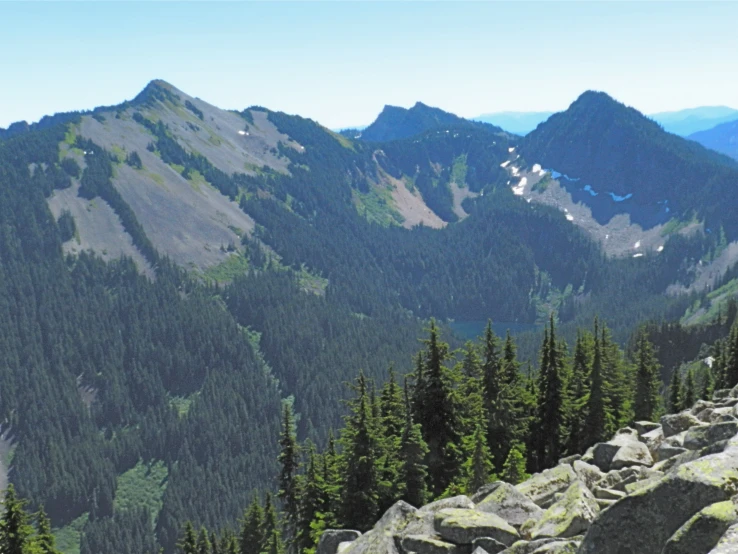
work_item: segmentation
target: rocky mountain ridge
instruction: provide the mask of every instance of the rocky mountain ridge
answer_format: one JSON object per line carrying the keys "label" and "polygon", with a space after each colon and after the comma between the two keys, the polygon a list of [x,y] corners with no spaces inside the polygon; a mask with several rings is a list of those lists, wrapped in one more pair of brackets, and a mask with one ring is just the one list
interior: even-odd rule
{"label": "rocky mountain ridge", "polygon": [[316,554],[625,554],[727,554],[738,550],[738,387],[715,392],[711,401],[699,400],[691,409],[661,417],[660,422],[640,422],[619,431],[609,442],[595,444],[584,454],[562,459],[558,465],[515,485],[498,480],[482,487],[471,498],[464,496],[442,499],[417,509],[401,500],[391,507],[371,530],[364,534],[348,530],[325,530]]}

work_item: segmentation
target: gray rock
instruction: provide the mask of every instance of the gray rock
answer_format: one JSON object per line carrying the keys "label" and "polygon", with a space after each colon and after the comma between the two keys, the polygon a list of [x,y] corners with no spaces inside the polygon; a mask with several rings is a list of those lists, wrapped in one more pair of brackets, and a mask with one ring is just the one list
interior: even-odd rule
{"label": "gray rock", "polygon": [[596,487],[593,493],[596,499],[618,500],[626,496],[626,493],[622,491],[612,489],[608,489],[600,487]]}
{"label": "gray rock", "polygon": [[516,485],[517,490],[530,498],[534,503],[543,508],[547,508],[554,501],[554,495],[567,489],[567,487],[578,478],[571,465],[565,464],[535,474],[524,482]]}
{"label": "gray rock", "polygon": [[496,489],[483,500],[477,504],[476,508],[478,511],[496,514],[511,525],[518,527],[530,519],[539,519],[544,511],[529,498],[512,485],[505,483],[501,483]]}
{"label": "gray rock", "polygon": [[576,554],[579,546],[579,543],[575,541],[554,541],[538,548],[531,554]]}
{"label": "gray rock", "polygon": [[690,410],[691,413],[696,416],[700,413],[706,409],[711,409],[715,407],[714,402],[700,399],[694,404]]}
{"label": "gray rock", "polygon": [[598,467],[580,460],[578,460],[573,463],[573,468],[577,478],[581,481],[591,490],[592,490],[601,482],[604,477],[604,475]]}
{"label": "gray rock", "polygon": [[520,538],[518,532],[500,517],[491,513],[480,512],[475,510],[455,508],[447,508],[439,511],[435,514],[434,523],[435,530],[441,538],[455,544],[464,545],[471,545],[475,539],[482,537],[490,537],[508,546]]}
{"label": "gray rock", "polygon": [[691,427],[703,424],[695,416],[688,412],[682,412],[675,414],[669,414],[661,417],[661,421],[664,437],[670,437],[687,430]]}
{"label": "gray rock", "polygon": [[662,426],[658,423],[647,421],[639,421],[634,423],[635,428],[639,436],[641,436],[645,434],[655,430]]}
{"label": "gray rock", "polygon": [[659,427],[640,436],[639,439],[642,443],[644,443],[653,457],[655,457],[655,454],[660,446],[661,446],[665,439],[663,432],[663,430],[660,425]]}
{"label": "gray rock", "polygon": [[419,509],[419,514],[434,514],[440,510],[450,508],[474,509],[475,505],[470,498],[464,495],[457,496],[439,500],[428,504]]}
{"label": "gray rock", "polygon": [[700,457],[700,451],[688,451],[685,452],[658,463],[653,466],[654,470],[662,471],[668,473],[673,472],[682,465],[696,460]]}
{"label": "gray rock", "polygon": [[372,530],[362,535],[357,539],[345,550],[343,554],[401,554],[393,537],[405,530],[409,524],[420,519],[418,515],[418,510],[404,501],[398,501],[388,509]]}
{"label": "gray rock", "polygon": [[579,554],[658,553],[673,534],[697,512],[708,505],[726,500],[732,495],[738,478],[738,448],[729,448],[725,452],[713,455],[681,465],[675,472],[668,475],[657,483],[622,499],[602,512],[599,518],[590,526],[580,547]]}
{"label": "gray rock", "polygon": [[661,554],[691,554],[707,552],[717,544],[721,537],[736,521],[737,517],[733,501],[728,500],[707,506],[687,521],[668,541]]}
{"label": "gray rock", "polygon": [[661,445],[657,452],[657,457],[658,461],[663,461],[688,451],[686,448],[674,446],[666,445]]}
{"label": "gray rock", "polygon": [[613,505],[618,500],[606,499],[597,499],[597,503],[601,511],[606,509]]}
{"label": "gray rock", "polygon": [[472,554],[492,554],[488,552],[488,551],[481,547],[477,547],[473,550]]}
{"label": "gray rock", "polygon": [[486,484],[479,488],[470,499],[475,504],[480,502],[500,486],[504,481],[498,481]]}
{"label": "gray rock", "polygon": [[671,437],[665,438],[663,443],[671,446],[680,447],[684,447],[684,440],[688,431],[683,431],[672,436]]}
{"label": "gray rock", "polygon": [[605,443],[596,444],[593,452],[595,465],[604,471],[637,465],[650,466],[654,463],[649,451],[646,445],[638,440],[635,430],[627,428],[622,430],[611,440]]}
{"label": "gray rock", "polygon": [[506,546],[498,541],[490,537],[481,537],[474,540],[472,544],[475,552],[477,548],[481,548],[489,554],[497,554],[502,551],[506,549]]}
{"label": "gray rock", "polygon": [[738,421],[731,421],[700,427],[694,427],[688,430],[684,440],[684,448],[692,450],[697,450],[708,446],[718,441],[730,439],[738,433]]}
{"label": "gray rock", "polygon": [[337,554],[340,543],[352,542],[359,538],[361,535],[360,531],[341,529],[329,529],[324,531],[320,538],[316,550],[316,554]]}
{"label": "gray rock", "polygon": [[561,499],[546,510],[542,517],[531,530],[530,535],[532,539],[557,537],[566,538],[578,535],[585,531],[601,511],[592,493],[581,481],[576,480],[567,490]]}
{"label": "gray rock", "polygon": [[559,461],[557,465],[561,465],[566,464],[573,465],[573,464],[576,460],[580,460],[582,456],[579,454],[574,454],[561,459]]}
{"label": "gray rock", "polygon": [[341,554],[346,551],[353,541],[346,541],[348,542],[343,542],[339,543],[337,551],[338,554]]}
{"label": "gray rock", "polygon": [[[402,539],[401,545],[404,552],[413,552],[417,554],[463,554],[457,545],[452,544],[433,537],[422,535],[410,535]],[[468,553],[470,549],[466,548],[464,552]]]}
{"label": "gray rock", "polygon": [[735,385],[730,391],[729,396],[732,398],[738,398],[738,385]]}
{"label": "gray rock", "polygon": [[511,547],[501,553],[504,554],[531,554],[541,547],[554,542],[560,542],[560,539],[550,538],[546,539],[540,539],[532,541],[527,541],[523,540],[515,542]]}
{"label": "gray rock", "polygon": [[738,550],[738,524],[733,524],[722,536],[715,547],[708,554],[735,554]]}

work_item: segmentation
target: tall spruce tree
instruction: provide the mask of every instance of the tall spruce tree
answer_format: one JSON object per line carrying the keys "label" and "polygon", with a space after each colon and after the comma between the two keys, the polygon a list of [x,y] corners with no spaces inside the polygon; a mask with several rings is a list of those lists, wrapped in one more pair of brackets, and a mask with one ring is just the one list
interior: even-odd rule
{"label": "tall spruce tree", "polygon": [[587,399],[586,410],[587,415],[583,432],[584,442],[581,446],[588,447],[605,439],[609,413],[604,392],[604,386],[601,339],[598,319],[594,321],[594,335],[593,358],[589,381],[589,394]]}
{"label": "tall spruce tree", "polygon": [[[185,525],[183,538],[178,545],[179,549],[184,554],[197,554],[197,535],[191,522],[187,521]],[[252,551],[245,550],[242,554],[251,554]]]}
{"label": "tall spruce tree", "polygon": [[257,496],[255,494],[253,499],[245,513],[241,525],[239,540],[240,554],[259,554],[261,548],[264,543],[263,529],[264,525],[264,512]]}
{"label": "tall spruce tree", "polygon": [[493,475],[494,468],[491,459],[491,453],[486,441],[486,434],[482,426],[478,425],[475,432],[471,437],[472,447],[468,449],[472,452],[465,462],[463,467],[461,479],[463,491],[468,494],[472,494],[485,484],[489,483]]}
{"label": "tall spruce tree", "polygon": [[406,385],[405,389],[406,407],[406,418],[400,448],[400,467],[399,476],[401,484],[401,498],[413,506],[420,507],[424,505],[428,497],[427,481],[428,473],[425,461],[429,449],[423,438],[420,425],[413,422],[408,390]]}
{"label": "tall spruce tree", "polygon": [[683,396],[681,404],[681,409],[684,410],[691,408],[694,404],[696,400],[696,387],[693,369],[689,367],[686,374],[683,390]]}
{"label": "tall spruce tree", "polygon": [[568,432],[567,451],[572,452],[582,452],[585,440],[584,433],[587,417],[587,405],[589,388],[588,383],[592,366],[593,340],[590,334],[578,330],[572,363],[571,378],[567,387],[570,404],[570,408],[568,416]]}
{"label": "tall spruce tree", "polygon": [[675,368],[673,372],[669,387],[669,409],[670,413],[676,413],[681,410],[683,398],[682,387],[682,382],[680,377],[678,368]]}
{"label": "tall spruce tree", "polygon": [[738,323],[731,328],[731,331],[727,339],[727,343],[724,354],[725,359],[724,376],[725,374],[724,385],[725,388],[732,388],[738,385]]}
{"label": "tall spruce tree", "polygon": [[526,450],[524,444],[516,441],[512,446],[503,466],[503,470],[499,478],[511,484],[516,485],[527,479],[529,476],[526,472]]}
{"label": "tall spruce tree", "polygon": [[364,532],[372,527],[378,514],[379,480],[377,466],[379,447],[372,415],[371,401],[369,397],[367,381],[362,371],[356,381],[357,398],[352,402],[352,412],[346,419],[346,424],[341,439],[343,446],[344,467],[341,519],[344,525]]}
{"label": "tall spruce tree", "polygon": [[36,516],[37,526],[37,530],[36,545],[42,554],[60,554],[60,552],[56,546],[56,540],[51,529],[51,524],[49,519],[43,508],[41,508]]}
{"label": "tall spruce tree", "polygon": [[299,514],[297,474],[299,467],[299,450],[295,436],[294,421],[291,404],[285,401],[283,408],[282,427],[280,439],[280,452],[278,459],[280,465],[279,486],[278,496],[282,502],[288,538],[289,542],[294,537]]}
{"label": "tall spruce tree", "polygon": [[425,378],[424,405],[415,408],[419,415],[418,422],[421,426],[423,437],[429,449],[427,463],[432,493],[436,495],[441,494],[453,480],[459,469],[457,418],[452,396],[451,387],[444,364],[449,354],[448,345],[440,340],[439,333],[434,320],[431,320],[428,339],[424,341],[426,346],[424,374]]}
{"label": "tall spruce tree", "polygon": [[638,334],[636,354],[636,378],[634,411],[635,409],[635,421],[655,421],[659,412],[659,387],[659,381],[660,367],[652,344],[648,339],[647,332],[643,330]]}
{"label": "tall spruce tree", "polygon": [[32,527],[28,522],[28,516],[24,509],[25,502],[18,498],[15,491],[14,487],[11,483],[8,487],[4,500],[4,508],[2,516],[0,519],[0,552],[3,554],[25,554],[29,545],[29,541],[33,531]]}

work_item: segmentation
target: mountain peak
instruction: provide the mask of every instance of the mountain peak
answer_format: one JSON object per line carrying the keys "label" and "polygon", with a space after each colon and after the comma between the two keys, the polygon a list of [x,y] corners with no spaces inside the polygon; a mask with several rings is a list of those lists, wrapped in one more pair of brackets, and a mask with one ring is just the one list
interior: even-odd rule
{"label": "mountain peak", "polygon": [[174,103],[179,103],[184,93],[169,83],[161,79],[152,79],[144,88],[132,101],[133,104],[150,104],[157,100],[164,101],[168,100]]}

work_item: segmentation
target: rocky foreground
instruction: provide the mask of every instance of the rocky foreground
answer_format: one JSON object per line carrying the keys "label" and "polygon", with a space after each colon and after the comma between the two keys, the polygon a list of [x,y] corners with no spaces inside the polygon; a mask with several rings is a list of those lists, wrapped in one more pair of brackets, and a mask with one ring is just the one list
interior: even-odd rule
{"label": "rocky foreground", "polygon": [[738,388],[716,391],[712,401],[698,401],[690,410],[662,417],[660,423],[637,422],[634,428],[623,428],[610,442],[596,444],[584,454],[562,459],[559,464],[515,486],[499,481],[483,486],[473,497],[461,496],[437,501],[418,509],[402,501],[392,506],[369,533],[347,530],[327,530],[321,538],[316,554],[618,554],[737,554],[738,548]]}

